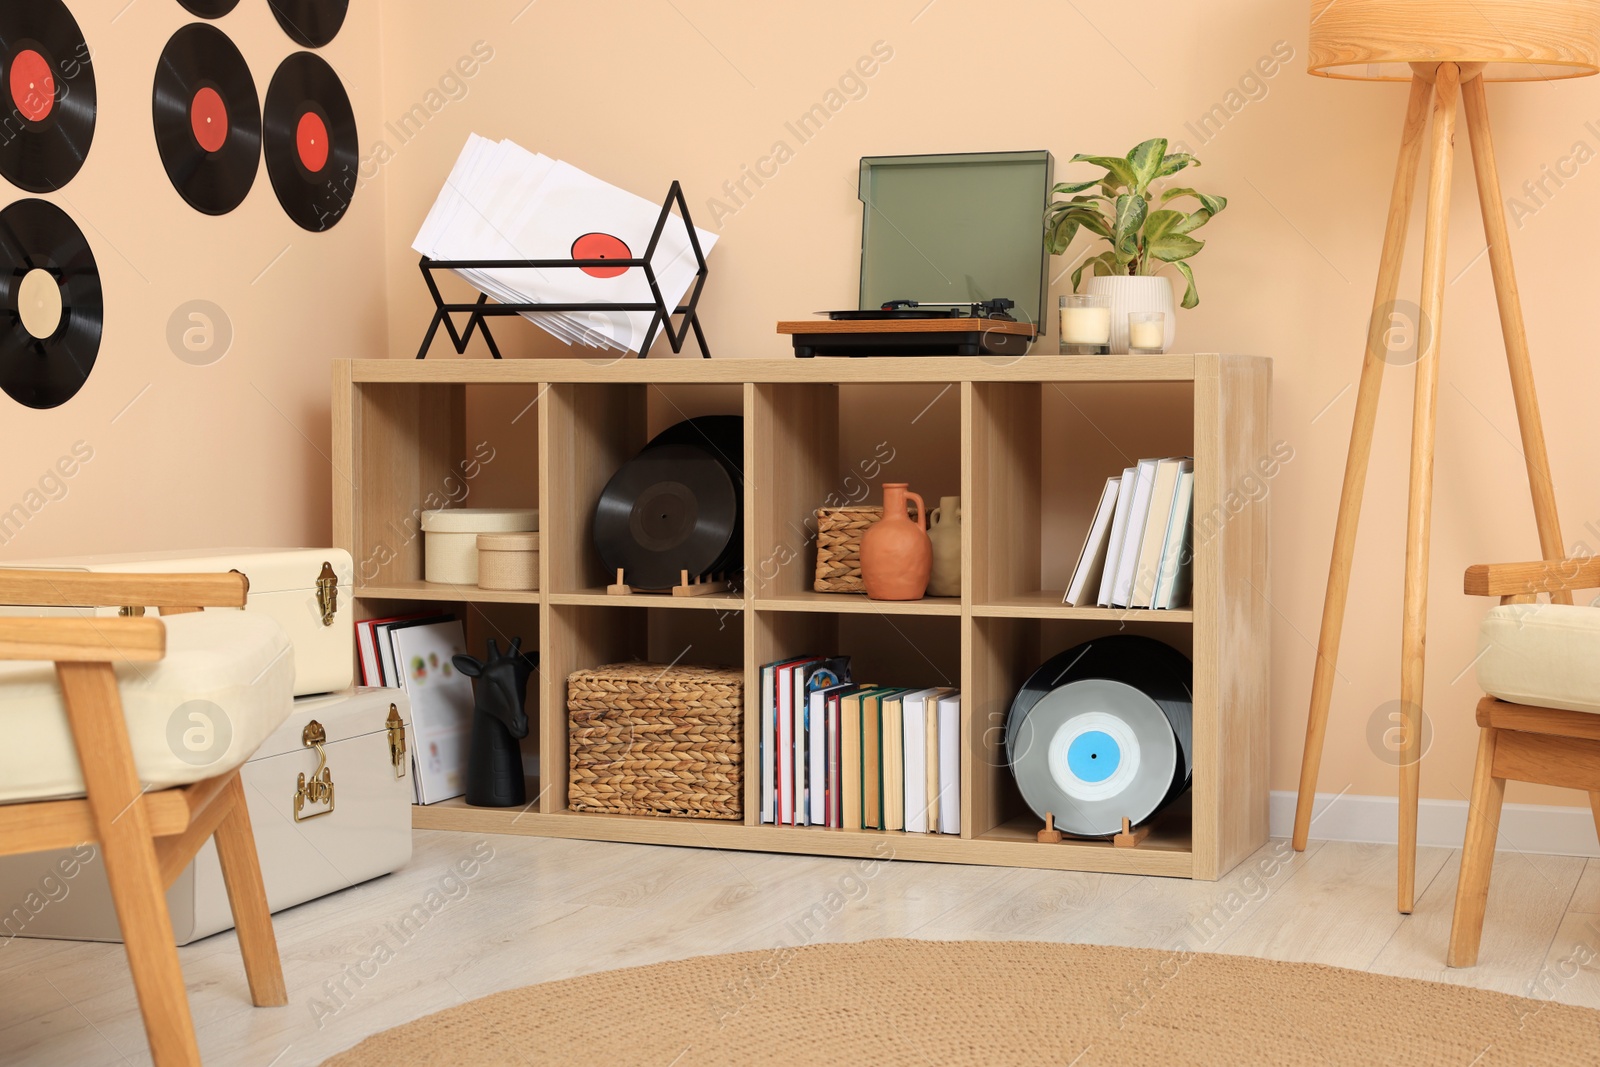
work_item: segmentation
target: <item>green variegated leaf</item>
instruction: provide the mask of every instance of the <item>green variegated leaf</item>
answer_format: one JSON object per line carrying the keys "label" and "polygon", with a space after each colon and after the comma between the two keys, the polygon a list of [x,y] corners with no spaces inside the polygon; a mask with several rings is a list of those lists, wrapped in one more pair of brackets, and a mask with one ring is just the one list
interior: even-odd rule
{"label": "green variegated leaf", "polygon": [[1157,176],[1166,154],[1167,142],[1164,138],[1155,138],[1141,143],[1129,152],[1127,161],[1136,179],[1135,191],[1143,195],[1149,185]]}
{"label": "green variegated leaf", "polygon": [[1052,192],[1058,194],[1067,194],[1078,193],[1100,184],[1100,179],[1092,179],[1084,182],[1068,183],[1058,183],[1053,187]]}
{"label": "green variegated leaf", "polygon": [[1176,262],[1192,257],[1204,247],[1204,243],[1189,236],[1177,234],[1169,234],[1149,243],[1148,252],[1153,258],[1165,262]]}
{"label": "green variegated leaf", "polygon": [[1155,178],[1168,177],[1189,166],[1201,166],[1200,161],[1189,153],[1171,153],[1164,157],[1156,173]]}
{"label": "green variegated leaf", "polygon": [[1192,309],[1198,305],[1199,299],[1192,269],[1188,263],[1178,262],[1174,264],[1177,269],[1184,277],[1187,283],[1187,287],[1180,306],[1185,309]]}
{"label": "green variegated leaf", "polygon": [[1227,205],[1227,198],[1201,193],[1191,188],[1183,187],[1166,189],[1161,195],[1160,202],[1164,205],[1171,200],[1181,196],[1191,196],[1199,200],[1203,208],[1211,215],[1219,214]]}
{"label": "green variegated leaf", "polygon": [[1077,154],[1069,162],[1085,162],[1102,167],[1109,172],[1109,179],[1099,179],[1100,182],[1108,187],[1107,191],[1114,193],[1120,188],[1130,188],[1136,184],[1136,177],[1125,158]]}
{"label": "green variegated leaf", "polygon": [[1147,213],[1143,233],[1146,242],[1153,242],[1172,232],[1184,232],[1179,229],[1187,217],[1184,213],[1170,209],[1161,209]]}
{"label": "green variegated leaf", "polygon": [[1143,197],[1132,193],[1118,196],[1115,205],[1115,222],[1111,238],[1113,247],[1117,252],[1127,255],[1136,254],[1139,232],[1145,221],[1149,203]]}
{"label": "green variegated leaf", "polygon": [[1107,252],[1096,258],[1094,262],[1094,276],[1118,276],[1128,274],[1127,268],[1128,258],[1120,256],[1113,252]]}

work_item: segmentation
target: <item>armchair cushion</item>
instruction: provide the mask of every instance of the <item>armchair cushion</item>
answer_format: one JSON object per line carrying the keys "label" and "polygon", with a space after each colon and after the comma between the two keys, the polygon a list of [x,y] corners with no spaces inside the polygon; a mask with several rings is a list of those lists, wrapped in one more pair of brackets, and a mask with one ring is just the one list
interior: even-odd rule
{"label": "armchair cushion", "polygon": [[1600,609],[1584,606],[1535,603],[1502,605],[1491,609],[1481,627],[1477,674],[1480,687],[1490,695],[1515,703],[1600,714]]}
{"label": "armchair cushion", "polygon": [[[168,651],[160,662],[118,664],[116,673],[140,783],[155,789],[189,784],[224,773],[244,763],[292,710],[295,670],[292,647],[281,626],[266,614],[222,609],[164,617]],[[81,796],[85,787],[53,664],[14,661],[0,664],[0,802]]]}

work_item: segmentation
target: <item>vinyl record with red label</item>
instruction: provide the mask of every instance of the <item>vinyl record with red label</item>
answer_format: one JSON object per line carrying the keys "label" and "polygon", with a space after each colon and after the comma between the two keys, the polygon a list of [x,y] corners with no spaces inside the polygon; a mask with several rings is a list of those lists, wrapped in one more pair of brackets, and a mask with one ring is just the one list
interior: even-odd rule
{"label": "vinyl record with red label", "polygon": [[49,192],[65,186],[80,170],[89,151],[95,128],[97,104],[96,87],[89,48],[74,18],[61,0],[8,0],[0,6],[0,100],[4,126],[0,130],[0,174],[19,187],[32,192]]}
{"label": "vinyl record with red label", "polygon": [[269,5],[283,30],[297,43],[308,48],[320,48],[332,41],[340,30],[348,12],[348,0],[269,0]]}
{"label": "vinyl record with red label", "polygon": [[164,167],[175,188],[192,207],[211,216],[225,214],[237,208],[252,188],[260,165],[262,132],[259,96],[245,59],[225,33],[207,24],[196,23],[183,27],[170,39],[159,60],[154,82],[153,105],[155,136]]}
{"label": "vinyl record with red label", "polygon": [[209,19],[217,19],[229,14],[237,5],[240,0],[179,0],[183,7],[196,16]]}
{"label": "vinyl record with red label", "polygon": [[0,210],[0,388],[17,401],[32,408],[47,409],[62,405],[81,390],[95,364],[103,329],[103,301],[96,261],[82,231],[63,210],[42,199],[23,199]]}
{"label": "vinyl record with red label", "polygon": [[332,67],[310,52],[298,52],[286,59],[275,74],[268,89],[265,108],[265,155],[267,170],[278,199],[291,219],[313,233],[328,230],[343,218],[357,189],[358,135],[354,114],[347,93]]}

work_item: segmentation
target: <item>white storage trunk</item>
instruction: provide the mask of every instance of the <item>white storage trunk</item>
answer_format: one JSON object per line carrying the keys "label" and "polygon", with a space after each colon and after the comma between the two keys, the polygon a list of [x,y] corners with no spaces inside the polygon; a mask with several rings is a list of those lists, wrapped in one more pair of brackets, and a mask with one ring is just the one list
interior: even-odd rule
{"label": "white storage trunk", "polygon": [[[269,907],[276,912],[396,870],[408,863],[412,853],[410,749],[395,754],[391,734],[410,742],[410,709],[403,689],[359,688],[345,692],[296,700],[293,715],[266,741],[242,771]],[[0,915],[0,938],[13,935],[117,942],[121,935],[97,847],[85,844],[75,849],[0,858],[0,898],[11,910]],[[177,942],[181,945],[232,928],[233,922],[214,842],[208,841],[166,894]],[[309,780],[318,769],[317,751],[302,744],[311,722],[318,722],[327,736],[323,748],[333,787],[333,805],[303,801],[296,821],[296,796],[302,777]],[[399,732],[388,728],[391,708],[402,723]]]}
{"label": "white storage trunk", "polygon": [[[352,607],[353,564],[349,553],[341,549],[222,549],[200,553],[184,551],[88,556],[7,563],[10,567],[45,568],[110,573],[211,573],[239,570],[251,582],[246,610],[263,612],[277,620],[289,636],[296,658],[296,696],[341,691],[354,683],[354,613]],[[102,614],[117,614],[117,607],[100,608]]]}

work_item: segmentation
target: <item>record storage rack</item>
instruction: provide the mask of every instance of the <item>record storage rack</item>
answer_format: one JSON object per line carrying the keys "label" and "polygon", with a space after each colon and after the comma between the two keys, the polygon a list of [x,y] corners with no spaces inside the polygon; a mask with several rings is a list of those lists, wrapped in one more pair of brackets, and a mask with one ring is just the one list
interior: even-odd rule
{"label": "record storage rack", "polygon": [[[334,541],[355,558],[357,619],[449,606],[466,620],[470,645],[516,632],[541,653],[541,673],[530,693],[528,755],[537,753],[541,776],[529,781],[527,808],[475,809],[460,799],[414,809],[415,828],[763,851],[1217,879],[1262,845],[1268,836],[1268,493],[1248,492],[1274,448],[1268,428],[1271,363],[1262,357],[1169,354],[1156,356],[983,358],[542,360],[408,359],[334,361],[333,424]],[[1021,681],[1050,655],[1093,637],[1118,632],[1150,635],[1177,646],[1194,660],[1194,773],[1188,796],[1156,816],[1150,834],[1134,849],[1099,840],[1035,841],[1040,822],[1024,807],[1001,754],[1005,710]],[[854,656],[857,677],[960,686],[962,693],[961,835],[760,825],[758,796],[759,670],[763,663],[810,652]],[[743,667],[747,696],[744,818],[740,821],[621,816],[572,811],[567,805],[565,679],[572,671],[616,660],[673,658]],[[841,479],[841,416],[853,391],[897,389],[947,397],[959,408],[959,447],[952,449],[963,517],[963,595],[893,604],[811,590],[815,551],[805,523]],[[611,594],[588,532],[593,505],[607,479],[648,440],[651,405],[692,390],[704,413],[744,414],[746,582],[732,593],[699,597]],[[1060,557],[1070,571],[1105,477],[1142,455],[1194,456],[1196,531],[1192,607],[1165,611],[1065,607]],[[424,583],[416,511],[472,463],[472,419],[486,390],[533,420],[537,456],[516,456],[519,499],[466,503],[538,505],[542,517],[539,591],[509,592]],[[1077,477],[1064,518],[1058,481]]]}

